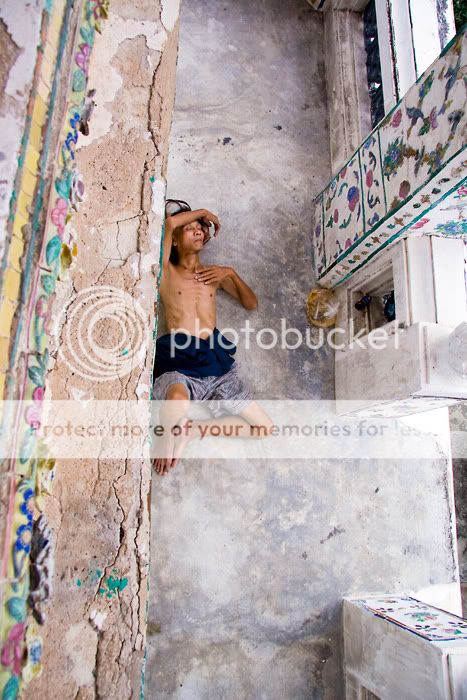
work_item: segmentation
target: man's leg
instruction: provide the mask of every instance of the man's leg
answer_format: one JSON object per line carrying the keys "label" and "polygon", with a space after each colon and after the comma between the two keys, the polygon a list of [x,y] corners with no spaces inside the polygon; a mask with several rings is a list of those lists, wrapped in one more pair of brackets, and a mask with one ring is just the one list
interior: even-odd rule
{"label": "man's leg", "polygon": [[238,414],[203,420],[192,420],[185,416],[189,404],[189,400],[184,401],[181,395],[176,390],[172,398],[177,398],[177,401],[171,401],[171,404],[183,404],[183,409],[170,407],[170,413],[167,417],[167,422],[162,421],[164,428],[164,436],[167,436],[167,441],[163,443],[164,454],[173,456],[156,460],[156,470],[159,474],[164,475],[177,464],[187,443],[194,438],[215,437],[234,437],[262,439],[272,434],[273,421],[257,402],[252,401],[249,406]]}
{"label": "man's leg", "polygon": [[187,412],[189,405],[189,394],[186,386],[182,383],[175,383],[170,385],[166,393],[165,400],[162,405],[160,412],[160,421],[163,428],[163,435],[158,444],[162,456],[154,459],[154,467],[157,473],[161,475],[166,474],[171,466],[175,466],[178,459],[175,455],[176,444],[177,440],[173,432],[173,428]]}
{"label": "man's leg", "polygon": [[272,434],[273,421],[270,417],[256,401],[252,401],[247,407],[238,414],[203,420],[194,420],[191,422],[190,437],[195,437],[202,438],[208,436],[238,437],[263,438]]}
{"label": "man's leg", "polygon": [[269,436],[274,425],[271,418],[253,398],[252,393],[245,381],[239,374],[236,362],[230,370],[215,381],[211,390],[206,395],[206,399],[217,399],[225,404],[225,411],[228,415],[207,420],[194,421],[195,435],[197,437],[222,435],[228,437],[242,437],[261,438]]}

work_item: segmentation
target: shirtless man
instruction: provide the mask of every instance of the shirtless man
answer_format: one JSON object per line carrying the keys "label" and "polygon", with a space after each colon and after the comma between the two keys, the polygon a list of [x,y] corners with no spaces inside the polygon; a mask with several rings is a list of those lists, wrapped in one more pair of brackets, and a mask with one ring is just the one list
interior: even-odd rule
{"label": "shirtless man", "polygon": [[[271,433],[273,421],[253,399],[249,389],[237,373],[236,364],[232,356],[236,349],[216,328],[216,291],[221,289],[239,301],[246,310],[257,308],[257,299],[254,293],[231,266],[212,265],[203,266],[199,258],[199,253],[209,238],[209,227],[214,225],[214,236],[218,235],[220,228],[218,217],[206,209],[191,210],[187,207],[179,206],[179,212],[166,217],[164,231],[163,254],[160,295],[164,308],[168,333],[156,339],[156,348],[153,399],[163,401],[159,419],[164,429],[162,438],[158,445],[160,457],[154,459],[154,466],[158,474],[163,475],[176,465],[187,442],[194,438],[201,438],[207,434],[222,434],[234,437],[265,437]],[[224,401],[231,409],[222,418],[218,410],[216,418],[205,420],[189,420],[186,416],[190,400],[208,399]],[[180,347],[184,349],[174,351],[174,339],[186,341]]]}

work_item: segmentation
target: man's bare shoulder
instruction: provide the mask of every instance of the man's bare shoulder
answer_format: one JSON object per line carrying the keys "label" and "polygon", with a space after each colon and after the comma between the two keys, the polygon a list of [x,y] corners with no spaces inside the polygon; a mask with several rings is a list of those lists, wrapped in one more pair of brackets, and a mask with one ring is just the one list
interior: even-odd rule
{"label": "man's bare shoulder", "polygon": [[162,276],[171,276],[179,274],[179,268],[171,262],[167,261],[162,267]]}
{"label": "man's bare shoulder", "polygon": [[[161,287],[164,282],[166,286],[172,286],[172,284],[184,284],[188,282],[191,276],[189,272],[185,269],[179,265],[176,265],[169,261],[162,267],[161,283]],[[201,265],[199,270],[203,269]]]}
{"label": "man's bare shoulder", "polygon": [[[182,275],[187,274],[188,271],[179,265],[174,265],[172,262],[168,261],[163,267],[163,270],[167,270],[171,273],[178,275]],[[198,266],[196,271],[200,272],[208,268],[213,266],[213,264],[204,264],[200,262]]]}

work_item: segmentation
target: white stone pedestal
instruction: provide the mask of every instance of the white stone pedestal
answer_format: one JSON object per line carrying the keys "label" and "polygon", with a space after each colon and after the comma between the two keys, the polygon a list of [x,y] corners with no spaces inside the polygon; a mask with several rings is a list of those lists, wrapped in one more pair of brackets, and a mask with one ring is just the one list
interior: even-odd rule
{"label": "white stone pedestal", "polygon": [[383,595],[356,599],[344,599],[343,623],[344,627],[344,656],[346,687],[346,700],[467,700],[467,620],[407,596],[395,596]]}

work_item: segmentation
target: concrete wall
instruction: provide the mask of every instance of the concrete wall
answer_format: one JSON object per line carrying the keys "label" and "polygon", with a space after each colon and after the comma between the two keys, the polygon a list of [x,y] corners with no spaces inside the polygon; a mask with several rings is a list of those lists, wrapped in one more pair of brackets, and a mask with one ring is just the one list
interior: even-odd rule
{"label": "concrete wall", "polygon": [[[78,253],[57,286],[54,313],[62,320],[53,344],[46,391],[51,399],[113,399],[148,398],[153,357],[152,335],[145,336],[128,373],[115,372],[107,382],[92,373],[90,363],[95,357],[79,357],[89,364],[78,365],[74,347],[67,347],[70,338],[80,340],[74,300],[83,299],[91,307],[102,299],[106,286],[126,292],[129,305],[139,306],[146,330],[154,327],[165,174],[174,93],[178,35],[178,3],[114,0],[91,58],[89,88],[95,90],[95,107],[86,137],[80,137],[76,160],[86,188],[85,198],[71,224],[65,227]],[[51,530],[52,593],[41,632],[43,639],[42,675],[31,683],[28,692],[36,698],[140,698],[144,657],[149,550],[148,500],[150,465],[142,445],[140,459],[120,459],[57,460],[53,489],[43,495],[43,510]],[[97,338],[103,347],[115,330],[105,313]],[[124,437],[120,438],[121,453],[125,454]],[[126,342],[132,343],[131,330]]]}
{"label": "concrete wall", "polygon": [[[223,697],[245,700],[343,699],[341,663],[341,596],[364,591],[430,589],[440,600],[442,590],[458,601],[457,564],[452,545],[452,486],[449,471],[446,415],[435,417],[444,439],[423,435],[424,445],[431,445],[438,460],[418,459],[419,452],[403,440],[377,440],[386,459],[364,459],[368,446],[363,439],[357,446],[361,459],[345,460],[345,449],[331,441],[329,459],[316,459],[311,451],[301,459],[260,459],[261,447],[250,459],[190,458],[190,450],[168,477],[153,481],[149,638],[145,697],[151,700],[206,700]],[[247,314],[235,301],[219,291],[218,328],[240,328],[247,317],[254,328],[271,327],[280,331],[280,320],[305,332],[305,300],[314,283],[310,252],[311,195],[331,174],[322,17],[300,0],[226,3],[185,0],[182,9],[176,100],[168,169],[168,195],[185,199],[194,207],[205,206],[218,214],[223,225],[218,239],[209,243],[201,255],[203,262],[233,265],[259,297],[258,309]],[[241,372],[259,399],[324,399],[333,397],[333,351],[328,347],[266,350],[252,344],[248,351],[240,342],[237,352]],[[333,411],[321,401],[317,406],[319,421],[332,420]],[[406,458],[392,459],[396,449]],[[221,456],[226,448],[220,443],[216,451]]]}

